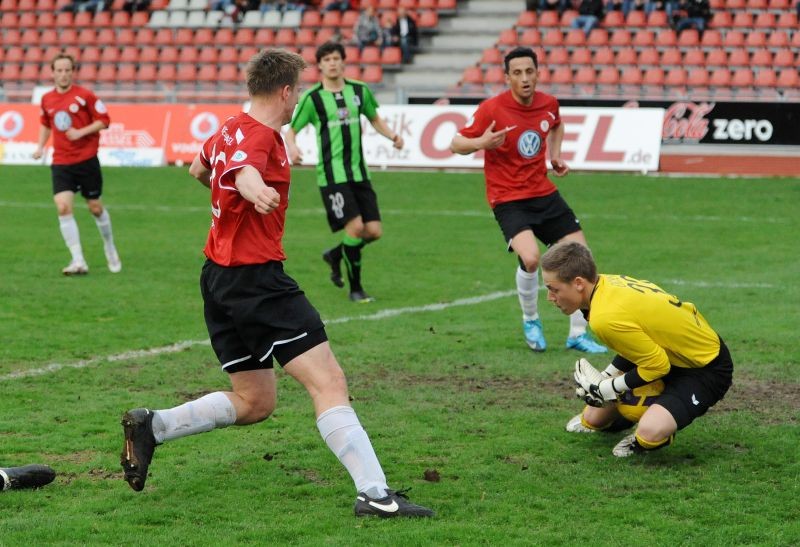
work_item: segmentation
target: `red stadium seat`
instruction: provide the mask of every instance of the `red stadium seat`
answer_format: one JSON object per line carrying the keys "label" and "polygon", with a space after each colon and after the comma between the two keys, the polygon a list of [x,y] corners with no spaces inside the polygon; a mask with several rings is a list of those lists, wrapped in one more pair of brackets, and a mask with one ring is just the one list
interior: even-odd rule
{"label": "red stadium seat", "polygon": [[685,29],[678,37],[678,45],[681,47],[694,47],[700,45],[700,34],[698,30],[694,29]]}
{"label": "red stadium seat", "polygon": [[0,28],[7,29],[11,29],[19,27],[19,17],[17,13],[11,12],[4,12],[0,17]]}
{"label": "red stadium seat", "polygon": [[111,19],[111,26],[117,29],[125,28],[131,25],[131,17],[129,12],[125,11],[117,11],[112,14]]}
{"label": "red stadium seat", "polygon": [[[224,82],[238,82],[240,78],[239,77],[239,70],[237,65],[231,64],[224,64],[220,66],[217,77],[219,81]],[[316,67],[310,67],[303,72],[308,72],[310,68],[316,69]]]}
{"label": "red stadium seat", "polygon": [[682,68],[674,68],[669,70],[665,78],[664,82],[666,86],[675,87],[681,87],[687,85],[688,76],[686,70]]}
{"label": "red stadium seat", "polygon": [[731,67],[744,67],[750,65],[750,61],[749,54],[747,50],[743,48],[736,48],[730,51],[728,58],[728,65]]}
{"label": "red stadium seat", "polygon": [[618,47],[626,47],[631,45],[632,40],[630,31],[623,29],[615,29],[611,35],[609,43],[611,46]]}
{"label": "red stadium seat", "polygon": [[634,66],[623,68],[620,80],[621,85],[638,86],[642,84],[643,76],[640,68]]}
{"label": "red stadium seat", "polygon": [[158,62],[159,58],[159,50],[154,46],[145,46],[140,49],[139,54],[139,63],[154,63]]}
{"label": "red stadium seat", "polygon": [[244,67],[248,63],[251,58],[259,52],[259,48],[252,46],[248,46],[240,49],[238,53],[238,64]]}
{"label": "red stadium seat", "polygon": [[771,12],[764,11],[757,14],[754,22],[754,26],[761,29],[770,30],[776,27],[776,23],[777,23],[775,14]]}
{"label": "red stadium seat", "polygon": [[[632,45],[639,48],[644,47],[652,47],[655,43],[655,33],[651,30],[638,30],[634,36],[633,35]],[[659,45],[664,46],[669,45],[669,44],[660,43]],[[660,36],[664,31],[658,34]]]}
{"label": "red stadium seat", "polygon": [[280,28],[275,34],[275,44],[281,46],[289,46],[294,45],[295,41],[295,33],[293,29],[289,28]]}
{"label": "red stadium seat", "polygon": [[752,87],[754,84],[754,79],[752,71],[748,68],[741,68],[735,70],[731,80],[731,86],[737,88],[748,87]]}
{"label": "red stadium seat", "polygon": [[718,47],[722,46],[722,36],[719,30],[707,29],[703,34],[701,41],[701,46],[708,48],[709,47]]}
{"label": "red stadium seat", "polygon": [[539,27],[556,27],[560,26],[560,19],[557,12],[553,11],[542,11],[539,17]]}
{"label": "red stadium seat", "polygon": [[[304,11],[301,22],[301,28],[316,28],[322,26],[322,17],[319,11],[313,9]],[[326,13],[340,13],[334,10]]]}
{"label": "red stadium seat", "polygon": [[625,21],[623,16],[621,12],[617,11],[609,11],[603,20],[603,27],[612,29],[625,26]]}
{"label": "red stadium seat", "polygon": [[769,67],[773,65],[773,56],[771,51],[765,48],[763,48],[755,51],[750,61],[753,66],[760,67]]}
{"label": "red stadium seat", "polygon": [[219,79],[217,77],[218,73],[217,66],[214,64],[202,64],[198,70],[196,75],[198,83],[215,82]]}
{"label": "red stadium seat", "polygon": [[767,45],[772,48],[779,48],[791,46],[794,47],[800,47],[800,32],[795,29],[790,42],[787,32],[782,30],[776,30],[769,35]]}
{"label": "red stadium seat", "polygon": [[517,20],[516,26],[521,28],[528,27],[537,27],[537,13],[534,11],[522,11]]}
{"label": "red stadium seat", "polygon": [[37,25],[39,29],[53,28],[57,26],[55,21],[56,17],[55,13],[51,12],[40,12],[37,19]]}
{"label": "red stadium seat", "polygon": [[79,66],[78,71],[76,77],[77,81],[85,85],[90,84],[96,81],[97,77],[97,65],[93,63],[84,63]]}
{"label": "red stadium seat", "polygon": [[117,77],[117,68],[116,64],[101,64],[98,69],[97,76],[97,80],[101,82],[112,82],[116,81]]}
{"label": "red stadium seat", "polygon": [[703,50],[699,48],[694,48],[686,51],[683,59],[683,63],[688,66],[705,66],[706,62],[706,58],[705,54]]}
{"label": "red stadium seat", "polygon": [[777,76],[774,70],[767,68],[760,68],[754,80],[754,85],[757,87],[775,87],[777,83]]}
{"label": "red stadium seat", "polygon": [[438,11],[456,11],[456,0],[438,0]]}
{"label": "red stadium seat", "polygon": [[591,47],[607,46],[609,38],[607,30],[599,28],[594,28],[590,33],[586,40],[586,44]]}
{"label": "red stadium seat", "polygon": [[768,8],[769,4],[767,0],[747,0],[747,8],[751,10],[764,10]]}
{"label": "red stadium seat", "polygon": [[161,50],[157,60],[161,63],[178,63],[180,55],[179,50],[176,46],[164,46]]}
{"label": "red stadium seat", "polygon": [[511,47],[515,46],[518,42],[518,37],[516,29],[504,29],[500,34],[499,39],[497,43],[501,46],[507,46]]}
{"label": "red stadium seat", "polygon": [[[615,63],[618,65],[634,65],[641,61],[637,58],[636,50],[632,47],[625,47],[618,50],[615,57]],[[651,52],[655,54],[656,58],[653,64],[657,64],[658,60],[658,54],[654,48],[646,48],[642,50],[642,53]],[[646,62],[642,64],[651,64]]]}
{"label": "red stadium seat", "polygon": [[557,29],[551,29],[546,32],[543,39],[542,44],[549,47],[555,47],[563,45],[563,36],[561,30]]}
{"label": "red stadium seat", "polygon": [[120,46],[124,46],[135,45],[136,41],[136,33],[134,29],[130,28],[123,28],[118,31],[115,43]]}
{"label": "red stadium seat", "polygon": [[40,63],[44,60],[43,51],[40,47],[36,46],[32,46],[27,48],[24,61],[27,63],[33,63],[38,65]]}
{"label": "red stadium seat", "polygon": [[746,37],[745,45],[750,48],[757,48],[766,46],[767,42],[767,37],[765,33],[766,32],[753,30],[748,33]]}
{"label": "red stadium seat", "polygon": [[315,44],[316,36],[315,30],[307,28],[302,28],[297,31],[295,44],[300,47],[305,46],[310,46]]}
{"label": "red stadium seat", "polygon": [[104,64],[115,64],[120,61],[120,49],[114,46],[106,45],[102,49],[100,62]]}
{"label": "red stadium seat", "polygon": [[368,46],[363,49],[361,53],[361,63],[366,64],[376,64],[380,63],[381,56],[379,48],[374,46]]}
{"label": "red stadium seat", "polygon": [[151,28],[140,28],[136,30],[136,44],[140,46],[154,45],[155,35],[155,30]]}
{"label": "red stadium seat", "polygon": [[120,56],[120,63],[125,63],[134,64],[139,62],[139,51],[137,47],[133,46],[125,46],[121,49]]}
{"label": "red stadium seat", "polygon": [[667,27],[669,23],[665,11],[653,11],[648,15],[647,22],[647,26],[651,28],[656,28],[654,27],[662,28]]}
{"label": "red stadium seat", "polygon": [[147,24],[150,17],[150,13],[146,11],[140,11],[132,14],[130,21],[130,27],[141,28]]}
{"label": "red stadium seat", "polygon": [[30,28],[22,31],[19,40],[18,44],[26,47],[34,45],[38,45],[40,42],[40,34],[38,30],[34,28]]}
{"label": "red stadium seat", "polygon": [[550,82],[550,72],[548,68],[540,65],[538,78],[538,82],[546,84]]}
{"label": "red stadium seat", "polygon": [[578,47],[573,50],[570,56],[570,64],[577,65],[587,65],[592,64],[592,54],[589,48]]}
{"label": "red stadium seat", "polygon": [[29,11],[31,12],[21,12],[19,15],[17,26],[23,29],[34,28],[36,27],[37,17],[35,12]]}
{"label": "red stadium seat", "polygon": [[784,68],[780,73],[777,79],[777,87],[786,88],[795,88],[800,86],[800,77],[796,68]]}
{"label": "red stadium seat", "polygon": [[95,63],[100,62],[100,56],[101,52],[99,48],[95,46],[91,46],[84,48],[80,56],[79,63]]}
{"label": "red stadium seat", "polygon": [[170,63],[168,64],[159,64],[158,69],[156,75],[156,79],[161,82],[173,83],[176,79],[177,70],[175,64]]}
{"label": "red stadium seat", "polygon": [[381,53],[380,64],[385,66],[388,65],[402,65],[402,53],[400,47],[386,47]]}
{"label": "red stadium seat", "polygon": [[20,71],[19,79],[23,81],[32,82],[38,82],[41,76],[41,72],[38,64],[32,64],[28,63],[23,65]]}
{"label": "red stadium seat", "polygon": [[570,68],[566,66],[560,66],[551,73],[550,82],[554,84],[568,84],[572,83],[573,77],[572,72]]}
{"label": "red stadium seat", "polygon": [[96,28],[109,27],[111,26],[111,16],[110,12],[106,11],[100,11],[95,13],[93,18],[92,23]]}
{"label": "red stadium seat", "polygon": [[226,46],[219,49],[218,61],[220,64],[233,63],[237,63],[239,58],[239,54],[238,49],[234,46]]}
{"label": "red stadium seat", "polygon": [[462,84],[483,84],[483,73],[479,67],[473,66],[472,67],[468,67],[463,71],[461,79]]}
{"label": "red stadium seat", "polygon": [[345,55],[346,60],[350,63],[360,63],[360,52],[358,47],[354,46],[345,46]]}
{"label": "red stadium seat", "polygon": [[193,46],[185,46],[180,48],[179,62],[186,63],[195,64],[199,62],[200,58],[197,48]]}
{"label": "red stadium seat", "polygon": [[610,65],[614,63],[614,52],[611,48],[607,46],[603,46],[594,50],[593,58],[593,62],[597,65]]}
{"label": "red stadium seat", "polygon": [[726,10],[720,11],[714,11],[711,19],[709,25],[710,27],[719,29],[720,28],[727,28],[732,27],[733,21],[732,16],[730,12]]}
{"label": "red stadium seat", "polygon": [[320,78],[319,68],[315,65],[310,65],[302,71],[300,81],[307,85],[312,85],[318,82]]}
{"label": "red stadium seat", "polygon": [[7,82],[13,81],[17,81],[20,79],[21,69],[19,64],[15,63],[3,63],[2,68],[0,71],[0,80]]}
{"label": "red stadium seat", "polygon": [[643,78],[643,85],[656,86],[662,86],[664,82],[665,75],[663,69],[659,68],[650,68],[645,71]]}
{"label": "red stadium seat", "polygon": [[661,55],[661,64],[668,67],[671,66],[678,67],[682,65],[683,61],[680,49],[672,47],[664,49]]}
{"label": "red stadium seat", "polygon": [[[316,45],[319,46],[327,42],[335,39],[335,33],[336,31],[332,28],[323,28],[318,31],[316,38]],[[352,37],[352,31],[342,30],[342,37],[343,41],[348,40],[348,32],[351,32],[350,36]]]}
{"label": "red stadium seat", "polygon": [[396,10],[398,4],[398,0],[377,0],[377,4],[376,8],[379,10]]}
{"label": "red stadium seat", "polygon": [[591,84],[595,83],[596,76],[595,71],[593,67],[580,67],[576,72],[574,78],[574,83],[579,84]]}
{"label": "red stadium seat", "polygon": [[776,28],[789,29],[795,29],[798,27],[798,23],[797,14],[794,12],[785,11],[780,14],[776,23]]}
{"label": "red stadium seat", "polygon": [[565,48],[556,48],[549,51],[548,55],[547,60],[548,65],[567,65],[569,62],[569,51]]}
{"label": "red stadium seat", "polygon": [[608,85],[618,85],[620,77],[617,67],[607,66],[601,69],[597,75],[596,80],[597,84]]}
{"label": "red stadium seat", "polygon": [[625,25],[630,28],[640,28],[648,26],[645,13],[642,11],[637,10],[633,10],[629,12],[627,17],[625,21]]}
{"label": "red stadium seat", "polygon": [[714,48],[707,53],[706,58],[706,65],[714,67],[720,67],[727,66],[728,61],[728,57],[726,51],[721,48]]}
{"label": "red stadium seat", "polygon": [[198,77],[196,65],[191,63],[182,62],[177,66],[176,75],[176,80],[180,82],[196,82]]}
{"label": "red stadium seat", "polygon": [[712,71],[709,83],[710,87],[729,87],[731,82],[731,73],[729,69],[725,68],[719,68]]}
{"label": "red stadium seat", "polygon": [[40,43],[43,45],[55,45],[61,43],[59,39],[58,32],[54,29],[43,29],[40,38]]}
{"label": "red stadium seat", "polygon": [[[269,45],[274,45],[276,42],[275,30],[268,28],[259,28],[254,34],[252,39],[248,41],[248,40],[241,38],[239,34],[236,35],[234,43],[230,45],[251,45],[256,44],[261,47]],[[240,33],[246,29],[240,29],[239,32]]]}
{"label": "red stadium seat", "polygon": [[136,74],[136,80],[139,82],[149,83],[157,81],[157,66],[153,63],[143,63],[140,64]]}
{"label": "red stadium seat", "polygon": [[55,27],[63,29],[68,28],[73,26],[74,20],[74,14],[70,11],[66,12],[61,12],[56,14]]}
{"label": "red stadium seat", "polygon": [[578,29],[570,29],[564,37],[564,45],[571,48],[576,47],[581,47],[585,45],[586,39],[586,35],[582,30]]}
{"label": "red stadium seat", "polygon": [[301,49],[300,55],[308,65],[316,65],[316,47],[312,46],[306,46]]}
{"label": "red stadium seat", "polygon": [[795,60],[795,55],[792,49],[788,48],[784,48],[777,51],[774,56],[773,63],[775,67],[783,68],[796,67]]}
{"label": "red stadium seat", "polygon": [[519,45],[534,46],[538,45],[542,43],[542,38],[541,33],[538,29],[530,28],[526,28],[522,33],[519,39]]}
{"label": "red stadium seat", "polygon": [[694,68],[689,71],[686,82],[689,87],[707,87],[709,82],[709,78],[707,70],[703,68]]}
{"label": "red stadium seat", "polygon": [[173,30],[169,28],[161,28],[156,31],[153,40],[153,44],[159,46],[166,46],[173,45],[174,41],[174,37]]}
{"label": "red stadium seat", "polygon": [[357,80],[361,80],[362,75],[361,71],[361,67],[357,65],[346,65],[344,71],[344,76],[346,79]]}
{"label": "red stadium seat", "polygon": [[[222,46],[233,45],[236,40],[234,30],[230,28],[220,28],[214,30],[213,37],[213,43],[218,47]],[[212,43],[210,42],[201,42],[204,43]]]}
{"label": "red stadium seat", "polygon": [[174,44],[182,46],[186,46],[195,44],[194,29],[190,28],[180,28],[176,30],[174,38]]}
{"label": "red stadium seat", "polygon": [[[216,42],[213,29],[206,27],[195,29],[194,39],[196,44],[203,46],[208,46],[211,44],[221,45]],[[214,49],[209,47],[205,47],[205,49]]]}
{"label": "red stadium seat", "polygon": [[419,13],[417,20],[417,24],[420,29],[435,29],[438,25],[439,21],[437,12],[431,10],[427,10]]}
{"label": "red stadium seat", "polygon": [[117,43],[116,32],[111,28],[102,28],[97,32],[96,39],[97,44],[102,45],[113,45]]}
{"label": "red stadium seat", "polygon": [[347,28],[353,28],[355,25],[359,17],[359,12],[355,10],[351,10],[344,12],[341,16],[341,20],[340,27]]}
{"label": "red stadium seat", "polygon": [[120,63],[117,68],[117,80],[121,83],[131,83],[135,82],[136,78],[136,65],[132,63]]}
{"label": "red stadium seat", "polygon": [[723,46],[730,48],[736,47],[740,47],[744,46],[745,42],[745,37],[743,32],[738,30],[731,30],[726,32],[723,41]]}
{"label": "red stadium seat", "polygon": [[749,29],[753,28],[754,24],[753,13],[746,11],[738,11],[733,15],[732,27]]}
{"label": "red stadium seat", "polygon": [[499,66],[494,66],[486,69],[484,76],[484,83],[491,84],[505,84],[505,75],[504,68]]}

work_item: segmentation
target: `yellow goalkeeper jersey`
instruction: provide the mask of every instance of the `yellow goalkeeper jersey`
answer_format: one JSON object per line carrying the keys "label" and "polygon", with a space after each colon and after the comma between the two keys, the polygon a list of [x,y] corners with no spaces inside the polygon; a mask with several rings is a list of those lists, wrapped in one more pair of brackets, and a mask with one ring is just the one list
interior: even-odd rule
{"label": "yellow goalkeeper jersey", "polygon": [[692,303],[680,300],[649,281],[635,279],[628,276],[601,274],[592,295],[588,320],[594,333],[601,341],[620,355],[637,365],[637,372],[643,380],[650,382],[667,374],[672,366],[688,368],[702,368],[719,355],[720,346],[719,337]]}

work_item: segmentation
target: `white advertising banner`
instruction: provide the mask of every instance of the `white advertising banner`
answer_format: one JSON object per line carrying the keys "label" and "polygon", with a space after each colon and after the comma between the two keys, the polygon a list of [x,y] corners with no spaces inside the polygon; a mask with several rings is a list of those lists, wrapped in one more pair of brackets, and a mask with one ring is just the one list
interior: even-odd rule
{"label": "white advertising banner", "polygon": [[[572,169],[583,170],[631,171],[654,171],[658,169],[664,110],[659,108],[599,108],[565,107],[560,110],[565,131],[562,147],[562,157]],[[473,106],[407,105],[388,105],[380,108],[379,112],[389,125],[405,139],[404,150],[395,150],[390,141],[378,134],[362,117],[364,154],[369,165],[379,167],[483,168],[483,153],[479,152],[468,156],[455,155],[449,151],[450,142],[457,131],[465,125],[477,107]],[[315,165],[318,158],[314,127],[308,126],[297,135],[297,143],[303,155],[303,165]]]}

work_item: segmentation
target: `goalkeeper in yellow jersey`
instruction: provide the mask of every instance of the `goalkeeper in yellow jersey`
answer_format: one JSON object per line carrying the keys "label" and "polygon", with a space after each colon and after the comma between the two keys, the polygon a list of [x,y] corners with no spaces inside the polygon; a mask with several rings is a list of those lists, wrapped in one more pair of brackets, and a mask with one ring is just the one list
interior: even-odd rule
{"label": "goalkeeper in yellow jersey", "polygon": [[[733,363],[727,347],[694,305],[666,292],[651,282],[620,275],[599,274],[589,249],[575,241],[555,244],[541,257],[542,278],[548,290],[548,299],[567,315],[581,309],[598,339],[618,354],[604,371],[597,370],[584,358],[577,362],[574,376],[578,386],[577,393],[589,406],[567,424],[570,431],[591,431],[619,427],[621,403],[644,406],[635,433],[626,437],[613,448],[613,455],[622,457],[667,446],[673,440],[675,432],[684,428],[724,397],[732,383]],[[658,379],[663,381],[663,390],[656,388]]]}

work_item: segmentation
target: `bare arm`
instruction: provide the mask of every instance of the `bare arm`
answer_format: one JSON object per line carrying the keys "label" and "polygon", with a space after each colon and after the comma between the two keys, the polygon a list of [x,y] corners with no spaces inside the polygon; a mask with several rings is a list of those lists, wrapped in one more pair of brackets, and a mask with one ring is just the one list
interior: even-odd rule
{"label": "bare arm", "polygon": [[554,172],[559,177],[564,176],[569,172],[569,168],[565,162],[561,159],[561,148],[565,131],[563,122],[547,135],[547,144]]}
{"label": "bare arm", "polygon": [[65,133],[67,140],[74,141],[100,131],[107,128],[107,126],[102,120],[97,120],[80,129],[72,128],[68,129]]}
{"label": "bare arm", "polygon": [[404,141],[401,136],[393,131],[380,116],[376,116],[373,120],[369,120],[374,129],[380,134],[393,142],[394,149],[402,149],[404,145]]}
{"label": "bare arm", "polygon": [[455,135],[451,143],[450,150],[456,154],[467,155],[482,149],[487,150],[493,149],[502,145],[508,132],[517,126],[510,126],[494,132],[495,121],[492,122],[480,137],[471,138],[465,137],[459,134]]}
{"label": "bare arm", "polygon": [[280,195],[275,189],[267,185],[263,180],[259,172],[252,166],[247,165],[236,171],[235,184],[241,195],[247,200],[253,203],[257,212],[261,214],[268,214],[277,208],[280,203]]}
{"label": "bare arm", "polygon": [[39,159],[43,157],[44,151],[44,147],[51,136],[52,130],[46,126],[42,125],[40,128],[39,137],[36,150],[33,153],[32,157],[35,159]]}
{"label": "bare arm", "polygon": [[288,151],[290,160],[293,165],[299,165],[302,161],[302,154],[299,149],[296,142],[296,135],[293,129],[290,127],[284,136]]}
{"label": "bare arm", "polygon": [[211,187],[210,182],[210,177],[211,171],[205,167],[201,161],[199,152],[195,157],[189,169],[189,174],[198,180],[200,183],[209,188]]}

